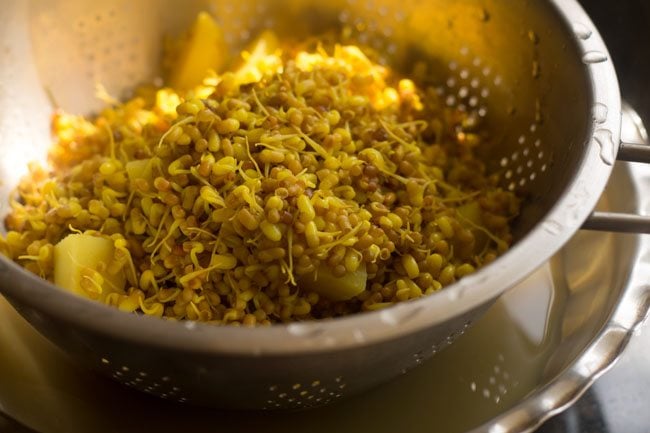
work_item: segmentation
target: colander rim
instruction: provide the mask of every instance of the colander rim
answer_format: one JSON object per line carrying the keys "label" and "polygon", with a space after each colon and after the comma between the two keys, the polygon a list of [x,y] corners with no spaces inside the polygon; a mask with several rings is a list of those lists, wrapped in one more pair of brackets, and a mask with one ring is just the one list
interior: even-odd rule
{"label": "colander rim", "polygon": [[374,344],[424,330],[488,304],[541,266],[571,238],[594,208],[604,189],[613,169],[600,158],[600,148],[593,136],[596,130],[609,132],[613,143],[620,143],[621,101],[616,73],[603,39],[589,17],[576,0],[548,0],[558,12],[569,32],[578,23],[592,31],[587,41],[576,36],[585,52],[601,52],[607,60],[585,65],[585,75],[591,86],[593,101],[608,107],[607,119],[592,126],[586,141],[584,160],[563,194],[555,205],[532,231],[515,244],[512,249],[488,266],[435,294],[378,311],[352,315],[335,319],[252,328],[208,325],[195,322],[176,322],[139,315],[129,314],[74,295],[59,289],[4,257],[0,257],[0,287],[8,298],[30,308],[32,312],[43,313],[70,327],[86,328],[104,336],[131,341],[146,346],[162,347],[190,352],[215,353],[222,355],[291,355],[344,349]]}

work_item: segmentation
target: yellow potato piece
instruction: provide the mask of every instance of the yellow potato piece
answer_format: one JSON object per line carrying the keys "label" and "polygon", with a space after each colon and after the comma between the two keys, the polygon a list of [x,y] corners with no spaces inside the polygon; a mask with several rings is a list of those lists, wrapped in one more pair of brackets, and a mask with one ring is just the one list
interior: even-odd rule
{"label": "yellow potato piece", "polygon": [[170,72],[169,82],[170,86],[176,89],[187,90],[201,84],[210,71],[221,71],[227,59],[227,48],[222,29],[207,12],[201,12],[197,17],[187,37],[179,51],[176,61]]}
{"label": "yellow potato piece", "polygon": [[151,159],[143,159],[141,160],[136,160],[130,161],[126,164],[125,168],[127,173],[127,176],[131,182],[135,182],[138,179],[153,180],[153,170],[152,172],[153,165]]}
{"label": "yellow potato piece", "polygon": [[482,210],[480,204],[477,202],[470,202],[457,208],[457,211],[462,217],[475,225],[479,226],[482,225]]}
{"label": "yellow potato piece", "polygon": [[125,274],[121,271],[114,275],[108,275],[106,269],[113,259],[114,253],[114,246],[112,241],[108,239],[84,234],[72,234],[60,241],[54,248],[54,282],[57,286],[83,297],[103,301],[108,294],[116,292],[123,293],[126,282]]}
{"label": "yellow potato piece", "polygon": [[312,291],[332,301],[343,301],[351,299],[363,292],[366,288],[367,276],[365,265],[362,265],[354,272],[349,273],[341,277],[335,277],[327,266],[321,266],[316,274],[307,275],[299,281],[299,287],[309,291]]}
{"label": "yellow potato piece", "polygon": [[241,85],[259,82],[266,73],[273,72],[277,72],[281,66],[281,60],[277,54],[279,49],[280,44],[276,35],[270,31],[265,31],[252,41],[244,52],[244,64],[237,69],[235,76],[237,83]]}
{"label": "yellow potato piece", "polygon": [[169,116],[175,118],[177,115],[176,109],[182,103],[180,96],[174,90],[167,88],[157,90],[156,95],[156,102],[155,107],[159,109],[165,116]]}
{"label": "yellow potato piece", "polygon": [[472,230],[476,240],[474,252],[478,253],[484,249],[489,239],[485,232],[476,227],[483,227],[483,210],[478,202],[470,202],[457,208],[457,213],[462,217],[459,221],[468,228]]}

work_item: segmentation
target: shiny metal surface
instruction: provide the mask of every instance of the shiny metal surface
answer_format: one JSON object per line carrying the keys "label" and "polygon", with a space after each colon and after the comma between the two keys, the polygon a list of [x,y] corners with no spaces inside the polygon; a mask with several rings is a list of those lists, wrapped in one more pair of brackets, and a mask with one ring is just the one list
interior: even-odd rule
{"label": "shiny metal surface", "polygon": [[[648,146],[648,136],[647,131],[641,118],[633,108],[629,106],[624,106],[623,126],[622,129],[631,135],[623,140],[619,148],[618,159],[620,161],[636,162],[650,164],[650,146]],[[581,227],[587,230],[608,231],[612,231],[624,233],[641,233],[650,234],[650,216],[631,213],[611,212],[594,212]]]}
{"label": "shiny metal surface", "polygon": [[638,144],[632,144],[622,143],[619,152],[619,160],[626,161],[641,162],[646,163],[650,163],[650,153],[647,146]]}
{"label": "shiny metal surface", "polygon": [[[647,284],[647,277],[650,273],[650,238],[638,235],[639,243],[636,248],[630,245],[617,248],[607,253],[606,259],[623,263],[630,263],[633,269],[614,278],[627,287],[622,291],[613,293],[607,285],[600,285],[601,289],[591,292],[583,290],[603,275],[598,276],[598,255],[595,250],[588,247],[578,249],[575,254],[564,254],[563,261],[568,270],[575,265],[575,271],[566,273],[566,278],[572,288],[573,300],[566,305],[569,316],[562,326],[562,338],[565,342],[559,346],[565,352],[556,359],[551,358],[546,373],[547,383],[513,409],[491,421],[476,431],[499,432],[528,432],[534,430],[550,417],[560,413],[576,401],[594,381],[611,368],[626,347],[636,331],[647,318],[650,307],[650,288]],[[602,202],[599,210],[606,211],[613,208],[632,213],[643,213],[650,205],[650,197],[646,192],[650,186],[649,167],[641,164],[631,164],[625,168],[631,175],[632,182],[628,183],[615,175],[605,191],[606,202]],[[640,125],[634,126],[635,112],[626,111],[623,116],[623,139],[635,142],[646,140],[645,130]],[[577,242],[586,232],[579,234],[572,242]],[[599,310],[598,305],[607,305],[604,310]]]}
{"label": "shiny metal surface", "polygon": [[611,232],[614,231],[624,233],[650,233],[650,217],[639,215],[611,212],[596,212],[591,215],[582,228],[586,230],[591,230]]}
{"label": "shiny metal surface", "polygon": [[[620,140],[620,100],[616,77],[606,48],[590,20],[574,0],[535,1],[431,1],[423,8],[421,2],[283,2],[280,9],[277,2],[192,2],[181,10],[155,2],[58,2],[7,0],[0,18],[0,38],[6,61],[0,67],[0,174],[6,182],[0,185],[0,202],[4,204],[11,186],[27,160],[43,157],[48,135],[49,93],[62,107],[80,112],[94,109],[94,83],[101,82],[114,94],[153,76],[162,33],[183,27],[199,7],[211,8],[233,37],[233,46],[250,37],[260,27],[269,26],[296,34],[351,22],[359,32],[358,37],[374,41],[390,55],[385,59],[400,68],[415,56],[429,59],[450,102],[483,111],[493,140],[487,149],[493,166],[503,168],[508,187],[527,194],[528,200],[516,229],[519,239],[510,252],[488,267],[434,296],[378,312],[326,322],[274,326],[269,329],[224,329],[188,322],[181,324],[124,314],[57,290],[4,259],[0,259],[0,288],[26,319],[48,337],[80,359],[132,387],[171,399],[242,408],[308,407],[325,404],[376,385],[417,366],[460,336],[501,294],[538,268],[571,238],[594,207],[610,175]],[[311,399],[303,391],[314,382],[319,389],[339,389],[327,398]],[[471,104],[476,89],[488,89],[483,104]],[[448,80],[456,75],[462,80],[477,77],[459,89]],[[292,402],[280,396],[297,393]]]}
{"label": "shiny metal surface", "polygon": [[[635,332],[629,345],[614,368],[598,380],[582,398],[568,410],[548,422],[540,429],[540,433],[581,433],[586,431],[594,433],[646,433],[650,424],[650,412],[646,409],[650,398],[650,325],[646,319],[645,324]],[[650,56],[645,55],[650,45],[650,4],[645,0],[628,0],[617,2],[602,0],[585,0],[581,2],[601,32],[608,46],[619,76],[623,98],[633,105],[642,118],[650,119],[650,82],[647,78],[650,73]],[[643,213],[647,215],[647,207]]]}

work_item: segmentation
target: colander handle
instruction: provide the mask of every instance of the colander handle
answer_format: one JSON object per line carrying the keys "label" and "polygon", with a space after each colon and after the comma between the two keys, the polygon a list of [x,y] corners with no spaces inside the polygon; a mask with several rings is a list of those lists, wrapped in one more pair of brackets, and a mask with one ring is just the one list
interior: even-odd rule
{"label": "colander handle", "polygon": [[632,214],[604,212],[593,212],[582,227],[582,229],[589,230],[624,233],[645,234],[650,234],[650,217]]}
{"label": "colander handle", "polygon": [[[650,164],[650,146],[648,143],[648,136],[642,121],[636,112],[628,105],[624,103],[623,114],[623,133],[639,143],[633,143],[622,141],[619,147],[617,158],[620,161]],[[650,234],[650,216],[645,216],[633,214],[605,212],[595,212],[587,219],[582,228],[588,230],[592,230],[625,233],[644,234]]]}
{"label": "colander handle", "polygon": [[619,151],[617,158],[620,161],[632,162],[636,162],[650,164],[650,146],[645,144],[641,144],[627,143],[624,142],[620,144]]}

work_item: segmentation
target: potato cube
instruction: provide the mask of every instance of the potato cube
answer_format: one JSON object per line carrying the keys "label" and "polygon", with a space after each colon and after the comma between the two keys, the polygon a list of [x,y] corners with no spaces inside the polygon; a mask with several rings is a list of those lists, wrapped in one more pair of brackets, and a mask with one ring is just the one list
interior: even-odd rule
{"label": "potato cube", "polygon": [[325,266],[321,266],[316,273],[308,275],[300,279],[298,283],[301,288],[306,290],[315,292],[324,297],[332,301],[341,301],[350,300],[364,291],[366,287],[367,275],[365,265],[361,265],[355,272],[348,273],[340,277],[335,277],[329,267]]}
{"label": "potato cube", "polygon": [[114,275],[109,275],[106,271],[114,256],[114,245],[111,239],[83,234],[71,234],[58,243],[54,248],[54,282],[57,286],[83,297],[103,301],[108,294],[116,292],[123,293],[126,282],[125,274],[121,271]]}
{"label": "potato cube", "polygon": [[471,229],[475,237],[476,241],[474,251],[475,254],[480,253],[485,247],[489,239],[485,232],[477,228],[483,226],[483,211],[480,205],[476,200],[463,205],[457,209],[457,212],[462,218],[458,220],[469,229]]}
{"label": "potato cube", "polygon": [[237,83],[241,85],[253,83],[260,81],[266,73],[277,72],[281,66],[281,62],[277,54],[279,47],[279,41],[276,35],[270,31],[265,31],[249,44],[244,53],[244,63],[239,67],[235,73]]}
{"label": "potato cube", "polygon": [[128,161],[125,167],[129,181],[133,183],[138,179],[144,179],[148,181],[153,181],[153,165],[151,159],[143,159],[139,160]]}
{"label": "potato cube", "polygon": [[222,29],[207,12],[200,12],[186,38],[181,45],[170,74],[169,81],[170,86],[176,89],[188,90],[201,84],[211,70],[217,72],[222,69],[227,59],[227,48]]}

